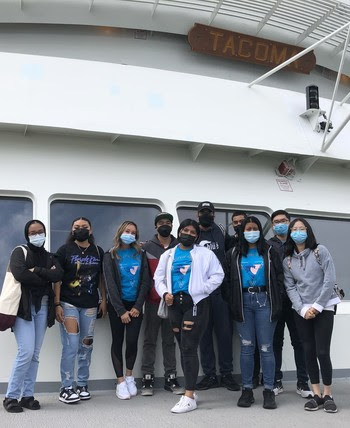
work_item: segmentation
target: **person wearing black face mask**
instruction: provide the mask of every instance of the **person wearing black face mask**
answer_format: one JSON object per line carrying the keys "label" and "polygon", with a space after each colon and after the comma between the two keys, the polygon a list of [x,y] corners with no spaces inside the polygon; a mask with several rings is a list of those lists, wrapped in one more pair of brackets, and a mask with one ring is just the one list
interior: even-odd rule
{"label": "person wearing black face mask", "polygon": [[[227,303],[222,298],[220,289],[217,290],[211,294],[209,299],[210,303],[209,319],[207,327],[200,344],[201,365],[205,376],[195,387],[199,390],[204,390],[221,386],[233,391],[241,389],[232,374],[233,368],[232,343],[233,327]],[[229,247],[230,237],[222,225],[218,225],[214,222],[215,216],[215,210],[214,206],[211,202],[205,201],[198,205],[198,218],[200,226],[200,231],[198,241],[199,245],[207,248],[213,251],[222,264],[225,258],[225,252]],[[214,345],[213,336],[214,330],[217,338],[219,358],[218,358],[221,377],[220,385],[216,374],[216,356],[214,350]]]}
{"label": "person wearing black face mask", "polygon": [[171,410],[174,413],[184,413],[197,409],[197,398],[194,392],[199,369],[198,346],[207,324],[209,311],[209,297],[212,292],[219,287],[224,277],[220,262],[213,252],[204,247],[195,244],[200,232],[199,225],[195,220],[187,219],[180,224],[178,231],[178,237],[179,245],[165,252],[161,257],[154,276],[155,286],[158,295],[163,298],[169,310],[169,320],[179,346],[181,354],[181,362],[185,380],[185,394]]}
{"label": "person wearing black face mask", "polygon": [[[145,328],[141,370],[143,374],[141,395],[145,396],[149,396],[153,395],[154,378],[154,370],[157,340],[159,329],[161,328],[163,360],[165,381],[164,386],[165,390],[178,394],[184,394],[184,389],[179,384],[177,380],[175,348],[174,334],[172,330],[168,319],[162,319],[157,315],[160,299],[153,285],[146,299],[145,305],[144,318]],[[161,256],[167,249],[175,247],[178,242],[175,237],[171,234],[173,223],[173,216],[165,211],[156,215],[154,223],[157,232],[152,239],[142,244],[142,248],[145,250],[152,279],[158,264],[159,260]]]}
{"label": "person wearing black face mask", "polygon": [[[91,396],[88,389],[89,369],[93,347],[94,325],[98,312],[102,317],[107,313],[105,287],[102,275],[103,250],[94,243],[91,223],[86,217],[80,217],[73,220],[70,233],[66,244],[60,247],[57,252],[57,256],[63,268],[64,272],[62,283],[55,283],[55,306],[56,318],[60,325],[62,344],[61,369],[61,378],[62,382],[59,400],[67,404],[74,403],[80,400],[89,400]],[[73,390],[75,362],[76,358],[78,363],[77,376],[77,390]]]}

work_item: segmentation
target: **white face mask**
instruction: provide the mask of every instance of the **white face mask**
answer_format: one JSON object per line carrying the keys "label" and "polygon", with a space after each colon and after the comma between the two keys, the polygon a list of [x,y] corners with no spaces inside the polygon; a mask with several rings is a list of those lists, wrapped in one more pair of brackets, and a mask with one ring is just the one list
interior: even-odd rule
{"label": "white face mask", "polygon": [[41,233],[43,234],[38,234],[29,236],[29,242],[33,245],[37,247],[41,247],[44,245],[46,238],[46,237],[45,233]]}

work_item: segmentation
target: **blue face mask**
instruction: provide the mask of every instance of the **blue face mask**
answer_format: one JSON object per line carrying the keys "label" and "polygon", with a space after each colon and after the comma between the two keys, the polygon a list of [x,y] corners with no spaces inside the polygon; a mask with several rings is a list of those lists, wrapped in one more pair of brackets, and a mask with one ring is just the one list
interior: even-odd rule
{"label": "blue face mask", "polygon": [[302,231],[298,230],[299,231],[295,231],[291,232],[291,235],[290,235],[293,241],[297,244],[301,244],[305,242],[307,238],[307,233],[306,231]]}
{"label": "blue face mask", "polygon": [[128,233],[123,233],[120,237],[120,238],[123,243],[128,245],[134,243],[136,240],[136,236]]}
{"label": "blue face mask", "polygon": [[43,234],[40,234],[29,236],[29,240],[30,244],[31,244],[37,247],[41,247],[44,245],[46,238],[45,233],[41,233]]}
{"label": "blue face mask", "polygon": [[260,236],[260,231],[246,231],[248,232],[244,232],[244,236],[247,241],[247,242],[251,243],[255,243],[259,240]]}
{"label": "blue face mask", "polygon": [[282,236],[287,235],[288,231],[288,224],[282,223],[280,223],[274,226],[273,225],[273,229],[276,235]]}

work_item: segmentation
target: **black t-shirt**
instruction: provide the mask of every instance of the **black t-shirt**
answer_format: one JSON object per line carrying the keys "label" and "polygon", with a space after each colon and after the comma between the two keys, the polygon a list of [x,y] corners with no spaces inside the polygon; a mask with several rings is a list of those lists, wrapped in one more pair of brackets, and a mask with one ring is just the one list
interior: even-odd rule
{"label": "black t-shirt", "polygon": [[88,308],[97,306],[99,301],[98,288],[101,273],[102,273],[103,250],[92,243],[86,250],[82,250],[75,242],[71,242],[60,247],[57,253],[57,257],[64,271],[61,288],[61,300],[77,307]]}

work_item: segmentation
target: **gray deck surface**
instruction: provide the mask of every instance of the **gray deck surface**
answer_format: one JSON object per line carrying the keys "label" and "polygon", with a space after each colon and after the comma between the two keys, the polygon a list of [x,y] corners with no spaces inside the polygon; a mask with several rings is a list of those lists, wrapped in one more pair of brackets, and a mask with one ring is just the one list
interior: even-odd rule
{"label": "gray deck surface", "polygon": [[250,409],[237,408],[236,403],[240,393],[228,391],[222,387],[199,393],[199,405],[197,410],[186,414],[176,415],[170,413],[170,408],[177,402],[178,398],[170,393],[160,389],[156,390],[153,397],[144,397],[138,396],[126,401],[119,400],[115,395],[115,391],[96,391],[91,400],[72,405],[63,404],[58,401],[58,394],[39,394],[35,396],[41,401],[42,409],[38,411],[25,410],[23,414],[8,414],[2,407],[0,411],[0,428],[16,427],[21,428],[73,428],[77,427],[82,428],[92,427],[96,428],[121,427],[234,427],[279,427],[283,428],[292,427],[344,427],[350,428],[350,379],[337,379],[334,383],[334,396],[339,409],[338,414],[326,414],[322,409],[315,412],[307,412],[302,409],[306,400],[296,394],[294,382],[284,382],[285,392],[277,396],[278,410],[266,410],[262,408],[262,387],[254,391],[256,401]]}

